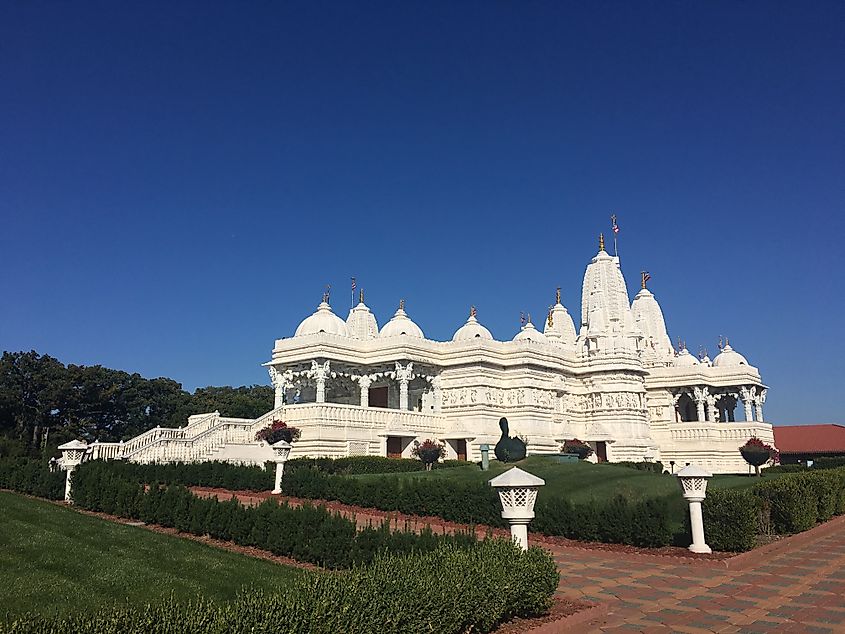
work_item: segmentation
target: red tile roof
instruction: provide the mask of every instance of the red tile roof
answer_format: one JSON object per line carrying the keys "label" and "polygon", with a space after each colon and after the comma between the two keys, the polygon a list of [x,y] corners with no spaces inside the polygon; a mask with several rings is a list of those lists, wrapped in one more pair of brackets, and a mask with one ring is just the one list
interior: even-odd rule
{"label": "red tile roof", "polygon": [[773,426],[775,444],[780,453],[814,453],[818,454],[829,453],[845,453],[845,426],[837,424],[820,424],[816,425],[792,426]]}

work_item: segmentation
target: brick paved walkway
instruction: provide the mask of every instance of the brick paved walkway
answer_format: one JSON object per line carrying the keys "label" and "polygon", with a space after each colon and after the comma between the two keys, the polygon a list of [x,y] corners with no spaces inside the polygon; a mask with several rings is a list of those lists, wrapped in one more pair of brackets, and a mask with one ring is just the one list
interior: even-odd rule
{"label": "brick paved walkway", "polygon": [[[775,545],[725,561],[701,561],[544,544],[557,561],[562,576],[558,592],[562,597],[607,605],[608,613],[601,624],[577,627],[577,632],[683,632],[688,633],[719,632],[767,633],[771,632],[822,633],[845,633],[845,515],[824,525]],[[367,509],[355,509],[354,514],[359,526],[383,521],[383,514],[368,514]],[[430,524],[436,532],[452,532],[454,525],[419,522],[414,529]],[[269,495],[236,493],[244,503],[257,503]],[[197,488],[195,493],[229,498],[233,493]],[[352,515],[353,511],[339,511],[345,515]]]}
{"label": "brick paved walkway", "polygon": [[617,560],[609,553],[583,554],[574,562],[569,551],[554,552],[561,571],[561,583],[558,591],[563,597],[609,604],[609,613],[603,624],[586,631],[607,632],[794,632],[809,633],[845,632],[845,522],[838,518],[838,532],[817,537],[779,554],[763,557],[761,564],[749,564],[743,571],[711,566],[648,562],[638,566],[633,555]]}

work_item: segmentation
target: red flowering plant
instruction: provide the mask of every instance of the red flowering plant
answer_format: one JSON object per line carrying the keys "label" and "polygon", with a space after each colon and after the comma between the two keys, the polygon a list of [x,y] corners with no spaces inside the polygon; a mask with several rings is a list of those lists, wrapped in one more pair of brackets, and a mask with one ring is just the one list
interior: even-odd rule
{"label": "red flowering plant", "polygon": [[425,465],[426,471],[432,470],[432,465],[442,458],[446,457],[446,451],[445,446],[431,439],[427,439],[422,443],[415,441],[411,454],[422,461]]}
{"label": "red flowering plant", "polygon": [[292,426],[288,426],[284,421],[277,420],[270,425],[258,431],[255,435],[255,440],[266,442],[271,445],[281,440],[284,440],[289,443],[293,443],[299,439],[301,435],[301,429]]}
{"label": "red flowering plant", "polygon": [[584,460],[593,454],[593,449],[588,444],[577,439],[572,439],[570,440],[565,440],[562,448],[561,449],[562,453],[567,454],[576,454],[580,460]]}
{"label": "red flowering plant", "polygon": [[739,451],[746,462],[754,467],[756,475],[760,476],[760,467],[768,463],[777,464],[780,462],[779,452],[775,448],[756,437],[751,437],[743,446],[739,447]]}

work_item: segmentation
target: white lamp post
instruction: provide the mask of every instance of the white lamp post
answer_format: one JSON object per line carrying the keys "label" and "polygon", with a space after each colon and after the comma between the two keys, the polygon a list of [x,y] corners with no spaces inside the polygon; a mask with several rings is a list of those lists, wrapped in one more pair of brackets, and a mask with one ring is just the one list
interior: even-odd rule
{"label": "white lamp post", "polygon": [[281,440],[271,445],[274,452],[274,460],[276,463],[275,487],[271,493],[277,494],[281,493],[281,484],[284,468],[284,464],[288,459],[292,446],[292,445],[284,440]]}
{"label": "white lamp post", "polygon": [[707,480],[713,475],[694,465],[687,465],[677,473],[683,496],[689,503],[692,543],[689,547],[690,551],[696,553],[712,553],[711,549],[705,542],[701,503],[706,497]]}
{"label": "white lamp post", "polygon": [[87,443],[77,440],[75,440],[59,446],[58,448],[62,453],[62,468],[66,470],[65,501],[72,503],[71,491],[72,481],[72,473],[81,462],[88,448]]}
{"label": "white lamp post", "polygon": [[534,507],[539,487],[545,484],[544,480],[514,466],[506,472],[490,480],[489,484],[497,489],[502,506],[502,517],[509,522],[512,538],[523,550],[527,550],[528,544],[527,525],[534,517]]}

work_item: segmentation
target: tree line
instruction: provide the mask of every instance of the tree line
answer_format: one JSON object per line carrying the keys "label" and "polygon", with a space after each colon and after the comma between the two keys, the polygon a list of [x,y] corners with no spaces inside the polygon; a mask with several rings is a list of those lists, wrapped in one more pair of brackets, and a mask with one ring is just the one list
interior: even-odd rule
{"label": "tree line", "polygon": [[53,357],[35,352],[6,352],[0,357],[0,455],[19,454],[35,455],[54,451],[57,445],[75,438],[105,441],[125,440],[157,426],[168,427],[184,426],[189,415],[219,410],[222,416],[255,418],[273,408],[273,391],[270,386],[214,387],[197,388],[193,393],[184,390],[179,382],[164,377],[149,379],[141,375],[99,366],[65,365]]}

